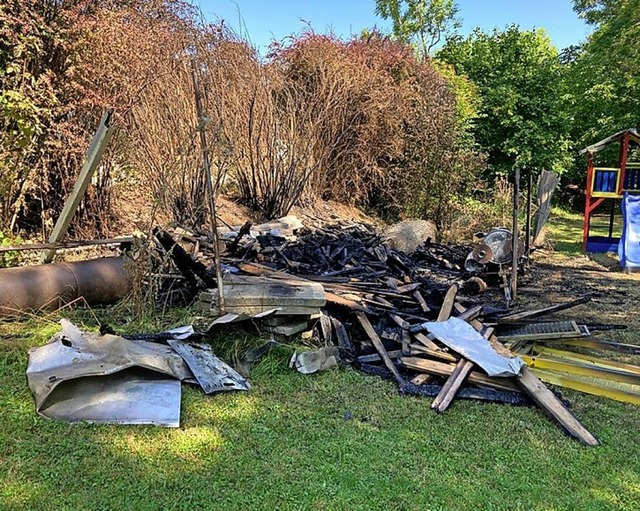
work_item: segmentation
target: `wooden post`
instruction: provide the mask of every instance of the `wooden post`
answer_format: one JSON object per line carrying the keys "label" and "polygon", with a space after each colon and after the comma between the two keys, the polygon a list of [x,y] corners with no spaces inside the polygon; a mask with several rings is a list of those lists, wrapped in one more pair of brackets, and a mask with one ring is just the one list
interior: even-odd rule
{"label": "wooden post", "polygon": [[215,200],[215,193],[213,188],[205,126],[205,119],[199,87],[197,63],[192,59],[192,74],[197,114],[198,116],[198,126],[202,150],[208,203],[208,207],[210,215],[211,235],[214,251],[214,263],[216,275],[218,302],[217,304],[222,316],[225,312],[224,296],[218,237]]}
{"label": "wooden post", "polygon": [[514,179],[513,202],[512,245],[511,283],[510,281],[510,301],[515,301],[517,294],[517,283],[518,261],[518,213],[519,193],[520,169],[516,167]]}
{"label": "wooden post", "polygon": [[[52,244],[57,243],[63,239],[74,216],[78,206],[83,197],[95,171],[99,164],[110,139],[113,134],[112,116],[113,110],[109,109],[104,114],[87,153],[86,159],[75,183],[72,191],[65,204],[48,240],[48,243]],[[50,263],[56,252],[56,248],[51,248],[43,251],[40,258],[39,263],[42,264]]]}
{"label": "wooden post", "polygon": [[618,196],[623,194],[624,186],[626,178],[626,167],[628,155],[629,139],[630,139],[628,130],[623,136],[621,140],[619,161],[620,171],[619,169],[620,174],[619,179],[617,192]]}
{"label": "wooden post", "polygon": [[525,253],[527,257],[527,266],[529,266],[529,260],[531,244],[531,225],[532,189],[532,172],[530,169],[528,173],[527,188],[527,195],[526,218],[525,245]]}
{"label": "wooden post", "polygon": [[583,245],[582,243],[583,252],[587,253],[587,243],[590,229],[591,201],[591,194],[593,183],[594,166],[593,163],[593,153],[588,152],[587,174],[587,178],[585,194],[585,209],[583,225]]}

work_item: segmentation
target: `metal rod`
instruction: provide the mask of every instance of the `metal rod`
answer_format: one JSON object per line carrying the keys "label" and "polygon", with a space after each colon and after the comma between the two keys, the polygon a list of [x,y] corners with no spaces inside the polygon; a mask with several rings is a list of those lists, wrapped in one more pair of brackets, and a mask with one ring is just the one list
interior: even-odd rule
{"label": "metal rod", "polygon": [[611,202],[611,206],[609,222],[609,238],[612,238],[613,234],[614,221],[615,213],[616,201],[612,200]]}
{"label": "metal rod", "polygon": [[512,237],[512,262],[511,266],[510,299],[512,302],[516,300],[517,294],[517,283],[518,261],[518,211],[519,193],[520,169],[516,168],[515,170],[513,196],[513,214]]}
{"label": "metal rod", "polygon": [[222,315],[225,311],[223,285],[218,238],[215,198],[215,193],[213,188],[205,126],[205,117],[203,111],[202,100],[199,87],[198,71],[196,62],[194,58],[191,62],[192,66],[192,74],[196,106],[198,118],[198,127],[202,149],[204,170],[205,174],[207,196],[210,216],[211,232],[211,237],[213,242],[215,271],[216,275],[218,302],[218,307]]}

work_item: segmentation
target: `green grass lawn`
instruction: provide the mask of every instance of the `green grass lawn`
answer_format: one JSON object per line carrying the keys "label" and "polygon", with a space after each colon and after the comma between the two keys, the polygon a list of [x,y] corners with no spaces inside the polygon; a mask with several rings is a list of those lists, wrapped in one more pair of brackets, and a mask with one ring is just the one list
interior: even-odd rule
{"label": "green grass lawn", "polygon": [[[0,510],[142,510],[179,509],[189,510],[317,509],[514,510],[640,510],[640,408],[566,391],[578,416],[603,444],[589,449],[568,437],[536,408],[458,401],[444,414],[438,415],[429,408],[430,399],[398,396],[394,384],[344,369],[306,377],[287,369],[287,350],[273,353],[252,371],[252,392],[207,396],[192,387],[184,390],[181,428],[175,430],[152,427],[71,425],[37,418],[25,376],[28,348],[46,342],[57,326],[51,322],[0,324]],[[74,313],[71,319],[93,326],[86,314]],[[130,323],[126,328],[133,332],[142,326]]]}
{"label": "green grass lawn", "polygon": [[[582,252],[583,227],[583,213],[571,212],[556,207],[552,209],[549,221],[546,227],[547,229],[548,237],[557,251],[569,254],[576,254]],[[609,227],[609,216],[604,214],[592,216],[591,223],[591,235],[598,235],[607,236]],[[622,228],[622,219],[619,212],[614,218],[614,223],[613,236],[620,236]]]}

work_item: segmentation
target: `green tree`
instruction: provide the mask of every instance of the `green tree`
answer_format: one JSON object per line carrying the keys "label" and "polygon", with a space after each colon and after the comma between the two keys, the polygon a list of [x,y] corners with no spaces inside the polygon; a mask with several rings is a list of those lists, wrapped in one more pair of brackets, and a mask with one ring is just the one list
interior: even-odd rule
{"label": "green tree", "polygon": [[393,24],[393,34],[399,40],[407,44],[413,44],[423,58],[430,54],[435,47],[448,35],[459,28],[460,22],[457,17],[458,7],[453,0],[376,0],[376,6],[375,13],[385,19],[390,19]]}
{"label": "green tree", "polygon": [[640,40],[638,28],[640,24],[640,0],[574,0],[574,10],[595,28],[581,49],[568,64],[566,91],[570,110],[574,120],[574,137],[578,146],[583,147],[622,129],[637,126],[640,113]]}
{"label": "green tree", "polygon": [[561,86],[562,67],[559,61],[557,50],[544,30],[524,31],[513,25],[502,31],[495,30],[490,35],[477,29],[465,39],[459,37],[451,38],[436,57],[453,65],[457,73],[467,75],[478,87],[481,99],[475,130],[476,139],[488,156],[489,171],[487,177],[509,173],[515,167],[546,169],[562,172],[566,166],[567,160],[568,137],[567,119],[562,107]]}

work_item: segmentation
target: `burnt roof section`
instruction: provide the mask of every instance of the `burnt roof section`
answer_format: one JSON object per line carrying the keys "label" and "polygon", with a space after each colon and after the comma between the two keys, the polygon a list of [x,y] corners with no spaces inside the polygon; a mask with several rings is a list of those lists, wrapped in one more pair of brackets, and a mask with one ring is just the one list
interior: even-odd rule
{"label": "burnt roof section", "polygon": [[588,146],[584,149],[580,151],[580,154],[591,153],[591,154],[599,152],[612,142],[620,141],[624,135],[628,133],[633,140],[640,143],[640,134],[636,128],[630,128],[618,132],[594,144]]}

